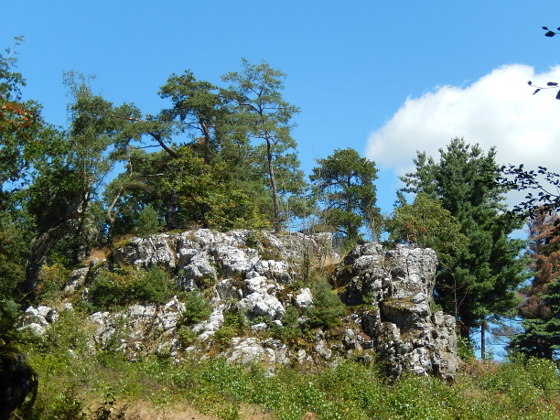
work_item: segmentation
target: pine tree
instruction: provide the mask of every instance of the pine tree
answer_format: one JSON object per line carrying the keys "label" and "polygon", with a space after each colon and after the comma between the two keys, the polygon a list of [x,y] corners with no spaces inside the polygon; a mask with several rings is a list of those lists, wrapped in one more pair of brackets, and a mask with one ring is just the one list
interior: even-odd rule
{"label": "pine tree", "polygon": [[322,223],[327,228],[334,230],[336,236],[342,239],[344,248],[350,248],[363,238],[360,229],[367,228],[371,230],[373,236],[377,239],[380,226],[380,211],[376,204],[376,189],[374,182],[377,178],[377,169],[374,162],[362,157],[352,148],[338,149],[329,157],[317,160],[318,166],[314,168],[310,178],[313,184],[313,195],[323,206],[321,214]]}
{"label": "pine tree", "polygon": [[299,169],[299,162],[295,151],[296,143],[291,134],[293,116],[300,111],[297,107],[286,102],[281,95],[285,75],[282,71],[271,68],[265,61],[255,66],[243,58],[241,71],[228,73],[222,77],[224,81],[232,83],[228,90],[233,93],[233,104],[230,110],[234,118],[232,125],[235,136],[240,136],[260,142],[255,149],[258,160],[253,164],[265,168],[262,172],[268,175],[269,187],[272,194],[273,210],[273,225],[275,229],[279,229],[284,219],[283,215],[284,211],[281,199],[283,195],[296,194],[300,193],[304,187],[303,174]]}
{"label": "pine tree", "polygon": [[461,334],[468,339],[475,328],[480,327],[483,334],[486,321],[513,314],[519,302],[516,290],[524,279],[525,262],[519,255],[524,246],[523,241],[509,239],[508,234],[520,227],[520,221],[509,216],[503,203],[503,194],[508,189],[495,183],[500,174],[500,167],[495,163],[495,149],[492,148],[486,155],[478,145],[470,146],[461,139],[453,139],[446,149],[440,149],[440,159],[438,163],[424,153],[419,153],[415,162],[417,172],[408,174],[401,179],[407,184],[406,192],[423,193],[440,200],[443,206],[461,224],[461,233],[469,239],[468,245],[451,266],[438,270],[435,290],[436,300],[446,311],[455,314],[462,326]]}
{"label": "pine tree", "polygon": [[431,248],[436,251],[440,263],[444,267],[452,267],[458,256],[467,248],[468,238],[461,231],[461,226],[448,210],[444,209],[440,201],[431,198],[423,193],[419,193],[412,204],[401,203],[395,210],[392,216],[385,221],[385,227],[390,235],[388,239],[388,243],[403,243],[424,248]]}
{"label": "pine tree", "polygon": [[514,336],[511,340],[508,349],[516,353],[522,353],[530,357],[535,357],[559,360],[560,346],[560,283],[556,280],[548,284],[546,292],[540,295],[543,307],[547,307],[546,311],[541,311],[541,317],[535,318],[527,318],[522,321],[523,332]]}

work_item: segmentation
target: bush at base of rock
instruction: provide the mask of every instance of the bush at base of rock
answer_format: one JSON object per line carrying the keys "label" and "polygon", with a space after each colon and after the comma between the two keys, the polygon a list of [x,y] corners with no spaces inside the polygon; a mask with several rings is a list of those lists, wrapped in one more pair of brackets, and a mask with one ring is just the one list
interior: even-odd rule
{"label": "bush at base of rock", "polygon": [[185,310],[183,313],[183,323],[186,325],[190,325],[198,323],[208,318],[212,312],[212,305],[204,298],[204,294],[197,290],[190,292],[184,292],[179,295],[185,306]]}
{"label": "bush at base of rock", "polygon": [[319,279],[313,287],[313,305],[306,309],[307,323],[311,328],[319,327],[328,329],[340,325],[340,317],[343,311],[344,306],[337,295],[332,292],[330,284],[325,279]]}
{"label": "bush at base of rock", "polygon": [[132,267],[120,268],[113,272],[107,271],[102,272],[95,281],[89,292],[88,301],[98,310],[104,310],[113,307],[118,307],[137,302],[143,302],[163,304],[176,293],[176,288],[167,274],[156,266],[146,271],[138,271]]}

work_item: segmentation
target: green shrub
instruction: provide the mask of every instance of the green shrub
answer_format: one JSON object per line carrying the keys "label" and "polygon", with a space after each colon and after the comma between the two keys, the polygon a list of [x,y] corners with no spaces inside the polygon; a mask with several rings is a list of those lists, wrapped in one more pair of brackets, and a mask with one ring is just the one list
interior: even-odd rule
{"label": "green shrub", "polygon": [[58,394],[53,396],[51,403],[49,406],[42,408],[47,412],[43,412],[44,418],[50,417],[54,419],[67,420],[79,420],[81,419],[86,420],[87,416],[82,399],[79,397],[75,386],[72,386],[62,391]]}
{"label": "green shrub", "polygon": [[18,305],[13,300],[9,299],[0,299],[0,346],[2,343],[2,339],[7,338],[13,334],[14,330],[14,325],[20,313]]}
{"label": "green shrub", "polygon": [[51,265],[42,265],[39,275],[39,281],[36,287],[36,295],[38,300],[43,302],[50,303],[55,300],[59,300],[62,295],[62,289],[68,280],[69,270],[59,263],[55,263]]}
{"label": "green shrub", "polygon": [[282,326],[277,325],[272,323],[270,324],[271,332],[272,336],[281,340],[284,342],[289,342],[292,340],[302,336],[303,333],[302,329],[299,325],[298,321],[300,314],[296,308],[292,306],[288,306],[281,320]]}
{"label": "green shrub", "polygon": [[186,325],[190,325],[198,323],[208,318],[212,312],[212,307],[209,301],[204,298],[204,294],[197,290],[193,290],[195,291],[182,293],[180,296],[185,304],[185,310],[183,313],[183,317],[182,322]]}
{"label": "green shrub", "polygon": [[143,208],[139,214],[135,229],[136,234],[140,236],[152,235],[158,233],[164,224],[159,218],[158,214],[151,204],[149,204]]}
{"label": "green shrub", "polygon": [[457,354],[462,361],[467,362],[472,361],[476,359],[475,351],[474,347],[470,341],[458,335],[457,346]]}
{"label": "green shrub", "polygon": [[131,267],[119,268],[113,272],[105,271],[100,274],[91,288],[89,295],[89,299],[95,310],[105,310],[114,307],[120,307],[137,302],[145,302],[161,304],[165,302],[172,297],[175,291],[175,287],[170,279],[169,275],[158,267],[155,266],[146,271],[138,271]]}
{"label": "green shrub", "polygon": [[560,376],[558,373],[557,366],[552,360],[534,358],[530,358],[526,364],[526,368],[532,383],[536,387],[542,390],[547,398],[548,399],[556,397],[560,391]]}
{"label": "green shrub", "polygon": [[189,328],[189,327],[185,325],[181,325],[177,330],[177,334],[180,338],[183,343],[184,344],[188,346],[194,344],[198,338],[196,333]]}
{"label": "green shrub", "polygon": [[245,335],[248,330],[249,324],[248,320],[244,314],[236,309],[225,311],[224,316],[224,323],[222,327],[214,333],[214,337],[220,349],[225,349],[230,343],[232,338]]}
{"label": "green shrub", "polygon": [[319,279],[315,284],[313,288],[313,305],[306,309],[306,314],[308,318],[307,324],[312,328],[320,327],[328,329],[340,325],[340,317],[344,309],[344,305],[340,300],[337,294],[333,293],[330,285],[325,279]]}
{"label": "green shrub", "polygon": [[132,300],[137,300],[143,302],[162,304],[164,303],[172,297],[175,291],[175,287],[171,281],[169,275],[157,266],[153,266],[141,275],[137,283],[132,285],[131,289],[129,291]]}

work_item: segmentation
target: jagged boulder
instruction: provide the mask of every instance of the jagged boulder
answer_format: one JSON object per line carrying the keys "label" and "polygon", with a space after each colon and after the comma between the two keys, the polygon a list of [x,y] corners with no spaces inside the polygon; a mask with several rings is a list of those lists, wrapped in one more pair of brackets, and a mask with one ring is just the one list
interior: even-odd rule
{"label": "jagged boulder", "polygon": [[[226,233],[216,232],[206,229],[199,229],[195,231],[172,234],[162,234],[130,239],[114,249],[112,256],[114,263],[121,266],[130,265],[146,269],[154,265],[161,267],[174,274],[178,285],[183,290],[190,290],[203,286],[205,282],[215,283],[218,279],[232,278],[241,279],[253,277],[259,275],[287,284],[293,280],[297,266],[303,263],[302,259],[307,249],[324,250],[332,254],[331,244],[326,235],[316,237],[297,233],[293,233],[275,236],[267,232],[254,232],[246,230],[237,230]],[[87,274],[87,270],[72,274],[83,280]],[[72,279],[67,289],[73,290],[71,285],[84,284]]]}
{"label": "jagged boulder", "polygon": [[454,317],[439,312],[431,313],[430,304],[433,298],[434,277],[437,267],[437,256],[432,249],[410,248],[400,244],[396,249],[385,251],[380,244],[367,244],[355,247],[333,274],[335,283],[345,289],[340,296],[345,303],[353,305],[366,303],[374,308],[362,315],[362,327],[365,333],[373,339],[380,360],[394,377],[398,377],[405,371],[423,375],[432,374],[449,381],[454,379],[458,364],[456,353],[457,340]]}

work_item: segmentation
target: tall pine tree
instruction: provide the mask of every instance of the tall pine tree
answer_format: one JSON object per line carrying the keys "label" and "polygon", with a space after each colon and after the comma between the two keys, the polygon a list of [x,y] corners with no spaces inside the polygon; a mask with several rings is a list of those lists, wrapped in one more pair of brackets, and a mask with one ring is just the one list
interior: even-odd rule
{"label": "tall pine tree", "polygon": [[269,187],[272,194],[273,210],[273,225],[275,229],[279,229],[284,221],[286,214],[282,201],[283,196],[301,193],[305,185],[296,152],[296,143],[290,134],[293,126],[292,118],[300,111],[297,107],[286,102],[282,97],[283,81],[285,75],[281,70],[273,69],[264,61],[256,65],[251,64],[243,58],[241,72],[229,72],[223,76],[223,80],[232,84],[228,89],[233,95],[233,105],[230,110],[235,116],[233,124],[235,135],[242,136],[260,142],[256,147],[257,154],[265,158],[255,164],[266,168],[263,172],[267,173],[269,181]]}
{"label": "tall pine tree", "polygon": [[408,174],[401,179],[408,185],[403,191],[415,193],[423,193],[440,200],[442,204],[461,225],[461,231],[469,240],[467,247],[455,260],[453,264],[439,270],[435,288],[436,300],[446,311],[455,315],[462,326],[461,335],[469,339],[474,329],[481,328],[482,338],[488,321],[512,314],[519,303],[516,290],[524,279],[525,263],[519,256],[525,244],[520,240],[509,239],[508,235],[520,226],[520,222],[512,218],[504,211],[503,196],[506,188],[495,183],[501,172],[495,161],[495,150],[491,149],[486,155],[478,145],[470,146],[461,139],[453,139],[446,149],[441,149],[439,162],[421,152],[415,160],[416,172]]}

